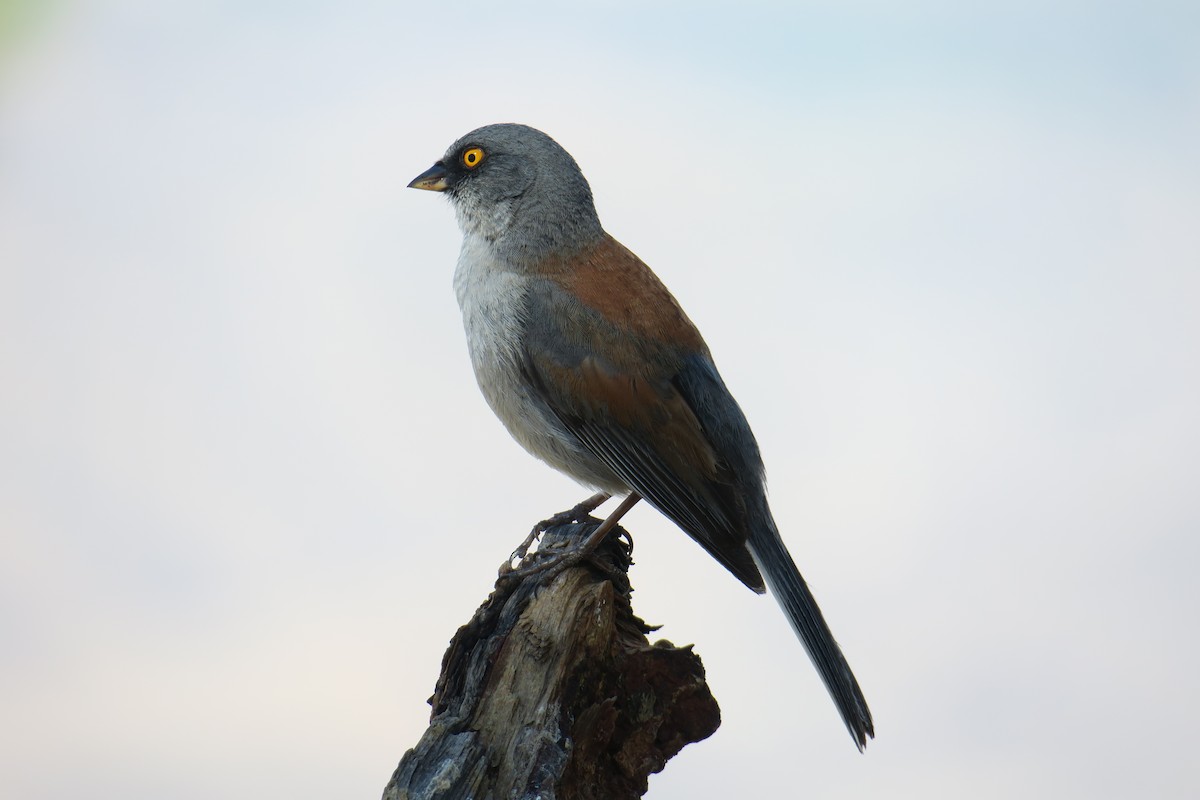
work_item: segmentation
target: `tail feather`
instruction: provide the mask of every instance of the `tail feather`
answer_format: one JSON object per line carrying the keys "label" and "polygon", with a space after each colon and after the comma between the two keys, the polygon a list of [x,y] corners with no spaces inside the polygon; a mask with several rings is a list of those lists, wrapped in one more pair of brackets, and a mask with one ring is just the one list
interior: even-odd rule
{"label": "tail feather", "polygon": [[749,548],[772,594],[786,614],[793,629],[801,641],[835,703],[859,750],[863,751],[868,737],[874,738],[873,721],[865,699],[857,681],[823,617],[817,604],[773,524],[757,526],[748,541]]}

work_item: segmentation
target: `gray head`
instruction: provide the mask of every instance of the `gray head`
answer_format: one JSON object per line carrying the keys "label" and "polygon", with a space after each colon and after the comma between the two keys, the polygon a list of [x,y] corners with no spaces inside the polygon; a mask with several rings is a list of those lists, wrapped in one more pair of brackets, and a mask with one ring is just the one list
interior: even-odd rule
{"label": "gray head", "polygon": [[495,124],[476,129],[453,143],[439,162],[409,183],[409,187],[445,192],[455,208],[459,224],[465,236],[480,236],[512,255],[535,259],[551,252],[573,249],[593,241],[602,234],[588,184],[572,156],[547,135],[527,126],[515,124]]}

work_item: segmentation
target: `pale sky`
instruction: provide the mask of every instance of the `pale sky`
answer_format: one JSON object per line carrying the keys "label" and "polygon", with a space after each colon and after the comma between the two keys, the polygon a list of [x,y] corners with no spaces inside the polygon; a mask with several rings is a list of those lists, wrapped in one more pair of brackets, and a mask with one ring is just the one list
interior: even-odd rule
{"label": "pale sky", "polygon": [[534,521],[583,499],[587,492],[525,454],[494,419],[475,387],[450,282],[460,237],[442,199],[403,188],[465,131],[506,120],[539,126],[572,152],[590,180],[605,227],[658,271],[702,330],[764,450],[776,519],[858,676],[875,715],[878,738],[859,756],[778,607],[749,592],[650,507],[633,511],[635,609],[672,642],[696,644],[724,718],[715,736],[686,749],[652,780],[649,798],[1193,798],[1200,794],[1193,721],[1200,712],[1197,565],[1200,543],[1200,7],[1193,2],[617,3],[176,2],[65,1],[4,5],[0,38],[0,796],[27,800],[378,797],[402,753],[420,738],[445,643],[489,592],[496,568]]}

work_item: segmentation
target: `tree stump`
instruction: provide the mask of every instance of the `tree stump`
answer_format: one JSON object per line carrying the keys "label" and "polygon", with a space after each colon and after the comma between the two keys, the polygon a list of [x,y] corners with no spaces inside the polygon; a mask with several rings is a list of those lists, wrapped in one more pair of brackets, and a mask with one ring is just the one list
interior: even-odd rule
{"label": "tree stump", "polygon": [[[587,560],[549,577],[547,571],[523,577],[502,573],[489,597],[450,642],[434,692],[430,725],[417,745],[404,755],[383,794],[384,800],[614,800],[640,797],[646,792],[649,774],[660,771],[682,747],[710,736],[720,724],[719,709],[706,684],[702,663],[690,646],[679,648],[664,640],[651,644],[645,635],[654,630],[633,614],[627,573],[632,547],[628,534],[618,527]],[[583,539],[600,521],[588,516],[582,522],[553,526],[543,535],[540,548],[521,562],[524,567]]]}

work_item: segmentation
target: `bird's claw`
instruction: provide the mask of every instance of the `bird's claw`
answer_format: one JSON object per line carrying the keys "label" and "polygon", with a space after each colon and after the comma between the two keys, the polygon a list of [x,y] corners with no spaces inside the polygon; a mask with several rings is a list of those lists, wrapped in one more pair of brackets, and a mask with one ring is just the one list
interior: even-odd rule
{"label": "bird's claw", "polygon": [[[607,495],[597,494],[564,511],[559,512],[537,523],[519,546],[510,555],[509,559],[501,565],[499,572],[501,576],[535,574],[547,568],[541,565],[517,566],[527,557],[532,546],[545,531],[557,526],[586,521],[588,516],[605,500],[609,499]],[[532,571],[526,573],[526,568]]]}

